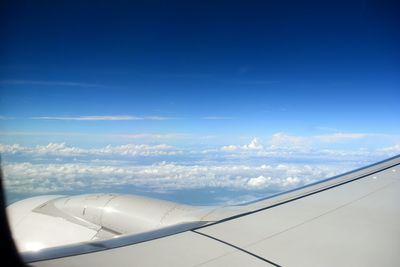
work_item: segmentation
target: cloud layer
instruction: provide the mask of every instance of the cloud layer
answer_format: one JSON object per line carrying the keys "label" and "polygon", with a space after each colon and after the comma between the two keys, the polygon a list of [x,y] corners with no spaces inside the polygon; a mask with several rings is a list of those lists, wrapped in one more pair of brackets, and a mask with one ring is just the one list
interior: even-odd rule
{"label": "cloud layer", "polygon": [[121,186],[134,186],[151,188],[155,190],[173,190],[202,188],[206,187],[213,188],[248,189],[254,190],[269,189],[278,191],[288,189],[337,174],[338,169],[322,166],[298,165],[294,164],[262,165],[233,165],[229,164],[199,165],[185,165],[165,162],[149,165],[113,165],[106,162],[93,161],[88,163],[48,164],[14,163],[4,164],[5,183],[6,189],[15,192],[25,192],[48,193],[60,191],[70,191],[87,188],[94,189],[109,188]]}
{"label": "cloud layer", "polygon": [[34,147],[26,147],[18,144],[8,145],[0,144],[0,153],[5,154],[22,154],[34,156],[62,156],[66,157],[79,156],[117,156],[115,155],[124,156],[151,156],[174,155],[181,153],[180,151],[166,144],[153,145],[141,144],[130,144],[115,146],[108,145],[101,148],[91,148],[87,149],[78,147],[68,146],[64,143],[50,143],[46,145],[38,145]]}
{"label": "cloud layer", "polygon": [[[208,149],[181,148],[165,144],[136,144],[110,145],[94,148],[71,146],[64,143],[52,143],[30,147],[17,144],[0,144],[0,151],[3,160],[4,184],[7,192],[41,194],[64,192],[72,192],[113,191],[117,188],[146,188],[155,192],[209,188],[247,192],[277,192],[287,190],[344,172],[400,153],[400,144],[374,149],[316,149],[310,139],[277,132],[265,143],[254,137],[248,144],[237,144]],[[336,135],[332,139],[355,138],[364,138],[360,136],[345,135]],[[332,142],[330,138],[323,138],[324,142]],[[237,195],[243,197],[249,195]]]}

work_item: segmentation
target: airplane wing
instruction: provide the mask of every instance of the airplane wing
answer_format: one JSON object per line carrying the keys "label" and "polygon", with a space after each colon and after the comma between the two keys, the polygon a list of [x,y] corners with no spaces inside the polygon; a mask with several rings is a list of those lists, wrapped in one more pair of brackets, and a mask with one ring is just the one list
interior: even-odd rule
{"label": "airplane wing", "polygon": [[[225,266],[396,266],[400,266],[400,155],[381,162],[304,187],[253,202],[238,206],[195,208],[167,203],[168,208],[161,211],[157,209],[150,212],[152,205],[148,205],[145,209],[159,224],[136,233],[119,235],[104,226],[106,219],[101,222],[104,232],[108,229],[113,238],[109,239],[93,239],[89,242],[52,247],[37,251],[28,251],[21,254],[24,260],[34,266]],[[90,221],[79,211],[80,215],[72,216],[73,212],[59,212],[67,209],[71,210],[67,203],[75,199],[69,200],[60,197],[47,200],[47,205],[36,207],[36,213],[45,216],[49,216],[88,228],[74,220]],[[122,234],[125,228],[119,226],[121,220],[109,224],[110,228],[118,228]],[[117,209],[123,204],[110,204],[109,208]],[[137,220],[129,215],[124,223]],[[150,219],[148,225],[155,221]]]}

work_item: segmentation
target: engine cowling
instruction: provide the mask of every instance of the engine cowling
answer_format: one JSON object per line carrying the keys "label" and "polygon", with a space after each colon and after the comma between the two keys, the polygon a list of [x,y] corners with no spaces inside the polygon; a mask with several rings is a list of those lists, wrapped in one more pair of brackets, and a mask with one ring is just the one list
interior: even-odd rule
{"label": "engine cowling", "polygon": [[108,239],[122,235],[143,233],[182,223],[200,221],[209,213],[212,207],[196,207],[134,195],[108,194],[88,194],[75,196],[61,196],[57,195],[34,197],[14,203],[7,208],[7,213],[13,236],[18,248],[21,252],[39,250],[44,248],[102,239]]}

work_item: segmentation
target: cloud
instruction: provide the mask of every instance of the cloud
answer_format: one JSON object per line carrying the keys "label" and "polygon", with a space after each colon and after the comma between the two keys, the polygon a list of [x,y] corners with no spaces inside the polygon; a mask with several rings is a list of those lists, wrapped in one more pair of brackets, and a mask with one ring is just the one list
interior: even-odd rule
{"label": "cloud", "polygon": [[272,135],[269,141],[269,146],[261,144],[258,138],[253,138],[250,143],[242,146],[234,145],[229,145],[221,147],[221,151],[228,152],[233,152],[245,154],[249,154],[261,156],[270,156],[278,152],[282,152],[286,153],[291,152],[296,153],[308,151],[310,142],[305,138],[299,136],[295,136],[282,133],[276,133]]}
{"label": "cloud", "polygon": [[326,142],[331,143],[338,142],[349,141],[366,138],[370,136],[369,134],[361,133],[333,133],[335,134],[323,135],[315,136],[316,139],[322,142]]}
{"label": "cloud", "polygon": [[250,178],[247,183],[248,186],[255,188],[263,187],[268,183],[266,182],[271,181],[271,177],[265,177],[262,175],[259,176],[254,178]]}
{"label": "cloud", "polygon": [[251,150],[256,151],[254,150],[259,150],[263,149],[263,147],[260,143],[257,138],[253,138],[250,142],[251,143],[242,146],[232,145],[224,146],[220,149],[223,151],[229,152],[242,150],[247,151]]}
{"label": "cloud", "polygon": [[[233,159],[242,160],[251,159],[253,160],[265,158],[275,160],[279,159],[304,161],[333,162],[341,161],[365,163],[371,163],[400,153],[400,149],[398,144],[389,147],[381,148],[365,148],[361,147],[357,149],[353,147],[350,149],[324,148],[324,142],[319,141],[315,136],[298,136],[281,133],[276,133],[271,136],[269,142],[263,145],[259,142],[257,138],[253,139],[248,145],[234,145],[234,144],[223,146],[218,150],[209,149],[202,153],[213,155],[217,158],[222,156],[226,159],[235,160]],[[367,135],[373,137],[378,137],[388,142],[392,139],[396,141],[393,136],[374,134]],[[337,140],[345,138],[362,138],[358,135],[352,134],[346,134],[344,138],[342,135],[334,136]],[[222,154],[218,156],[218,152]]]}
{"label": "cloud", "polygon": [[[240,146],[232,145],[226,145],[228,146],[224,146],[220,149],[223,151],[230,152],[236,151],[240,149]],[[216,150],[212,150],[213,152]]]}
{"label": "cloud", "polygon": [[[268,142],[269,146],[263,145],[255,138],[247,145],[239,146],[241,145],[227,145],[222,147],[220,151],[231,152],[249,153],[249,151],[256,150],[258,155],[270,155],[280,151],[281,152],[294,154],[299,153],[313,153],[317,144],[321,147],[321,143],[332,143],[362,139],[370,137],[378,137],[381,139],[389,140],[390,138],[394,138],[394,136],[379,134],[353,133],[336,133],[327,135],[309,136],[304,136],[292,135],[285,133],[279,132],[272,135]],[[317,151],[324,151],[320,147]]]}
{"label": "cloud", "polygon": [[253,138],[249,144],[248,145],[244,145],[243,148],[243,149],[252,150],[258,150],[263,149],[263,147],[259,142],[257,138]]}
{"label": "cloud", "polygon": [[[38,145],[33,147],[23,146],[19,144],[0,144],[0,153],[4,155],[28,156],[33,159],[38,158],[44,158],[51,161],[53,156],[59,157],[79,157],[79,159],[98,157],[117,157],[118,160],[122,157],[149,157],[178,156],[182,159],[191,160],[224,161],[230,160],[236,161],[249,159],[256,160],[269,159],[267,160],[282,159],[308,161],[324,161],[329,162],[341,160],[346,161],[355,161],[364,162],[378,160],[399,153],[399,145],[375,149],[355,148],[344,150],[346,149],[318,148],[308,146],[308,141],[294,136],[279,133],[273,135],[271,145],[269,146],[261,144],[258,138],[253,138],[248,144],[242,145],[228,145],[220,148],[198,149],[189,149],[181,148],[165,144],[138,144],[108,145],[103,147],[91,148],[86,148],[71,146],[64,143],[49,143],[46,145]],[[174,134],[159,135],[148,134],[127,136],[126,138],[138,139],[163,140],[181,138],[186,138],[186,135]]]}
{"label": "cloud", "polygon": [[388,154],[395,155],[400,154],[400,144],[395,144],[395,145],[379,149],[377,150],[380,152],[386,153]]}
{"label": "cloud", "polygon": [[60,116],[49,116],[35,117],[31,117],[31,119],[42,120],[64,120],[85,121],[124,121],[145,120],[168,120],[173,118],[158,116],[137,116],[121,115],[119,116],[68,116],[64,117]]}
{"label": "cloud", "polygon": [[26,147],[24,147],[18,144],[6,145],[8,144],[0,144],[0,154],[12,154],[28,152],[30,150]]}
{"label": "cloud", "polygon": [[21,154],[51,155],[55,155],[74,156],[82,154],[85,152],[83,149],[74,147],[69,147],[64,144],[66,143],[50,143],[43,146],[38,145],[34,147],[28,147],[22,146],[18,144],[9,145],[5,144],[0,144],[0,154]]}
{"label": "cloud", "polygon": [[89,154],[100,155],[104,154],[109,155],[115,154],[125,156],[127,155],[132,156],[147,156],[176,155],[181,153],[173,147],[165,144],[154,145],[140,144],[139,145],[135,144],[126,144],[128,145],[113,146],[109,145],[103,148],[97,149],[89,149],[88,152]]}
{"label": "cloud", "polygon": [[324,166],[313,166],[292,164],[282,165],[257,165],[235,164],[186,165],[164,162],[147,165],[134,165],[130,164],[120,165],[110,165],[105,162],[72,163],[64,164],[59,163],[53,164],[33,164],[28,162],[4,164],[3,169],[6,190],[13,192],[49,193],[60,191],[104,189],[125,186],[145,187],[156,190],[174,190],[208,188],[224,188],[248,190],[258,189],[285,190],[337,174],[338,169]]}
{"label": "cloud", "polygon": [[91,148],[87,149],[76,147],[68,146],[64,143],[50,143],[46,145],[38,145],[34,147],[25,147],[18,144],[8,145],[4,144],[0,144],[0,153],[5,154],[25,154],[35,156],[62,156],[66,157],[79,156],[168,156],[181,154],[181,152],[173,147],[165,144],[152,145],[142,144],[130,144],[115,146],[107,145],[106,147],[98,148]]}
{"label": "cloud", "polygon": [[116,188],[141,188],[153,192],[165,192],[178,190],[212,188],[231,190],[240,190],[246,194],[251,193],[277,192],[290,189],[347,171],[387,157],[400,152],[400,144],[373,150],[361,149],[342,150],[328,149],[302,148],[291,135],[280,134],[274,136],[275,140],[279,137],[279,143],[286,139],[292,141],[294,145],[284,147],[263,145],[255,138],[245,145],[232,145],[208,150],[182,149],[165,144],[137,144],[111,145],[95,148],[86,148],[66,145],[65,143],[52,143],[30,147],[17,144],[0,144],[0,153],[4,156],[3,167],[6,192],[28,192],[40,194],[80,190],[85,193],[95,190],[112,191]]}

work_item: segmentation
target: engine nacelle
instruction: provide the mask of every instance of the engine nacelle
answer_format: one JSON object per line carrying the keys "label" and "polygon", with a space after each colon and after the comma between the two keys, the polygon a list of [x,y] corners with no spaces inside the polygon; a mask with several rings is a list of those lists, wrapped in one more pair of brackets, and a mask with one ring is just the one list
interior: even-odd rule
{"label": "engine nacelle", "polygon": [[12,204],[6,209],[13,236],[18,248],[21,252],[39,250],[43,248],[116,237],[121,235],[141,233],[187,222],[201,221],[204,216],[209,213],[212,207],[196,207],[134,195],[108,194],[90,194],[75,196],[45,196],[29,198]]}

